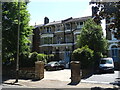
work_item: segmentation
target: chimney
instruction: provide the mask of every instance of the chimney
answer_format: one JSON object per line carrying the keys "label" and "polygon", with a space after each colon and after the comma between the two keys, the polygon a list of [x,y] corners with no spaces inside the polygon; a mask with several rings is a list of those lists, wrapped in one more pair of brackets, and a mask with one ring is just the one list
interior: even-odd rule
{"label": "chimney", "polygon": [[50,23],[49,22],[49,21],[48,17],[45,17],[44,20],[44,24]]}

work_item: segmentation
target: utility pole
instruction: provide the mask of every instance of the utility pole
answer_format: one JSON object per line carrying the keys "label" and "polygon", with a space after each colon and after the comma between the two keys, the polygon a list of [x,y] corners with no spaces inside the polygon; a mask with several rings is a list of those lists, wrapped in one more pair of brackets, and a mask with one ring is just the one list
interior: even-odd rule
{"label": "utility pole", "polygon": [[16,68],[16,79],[15,83],[19,82],[18,81],[19,75],[19,44],[20,32],[20,2],[18,0],[18,33],[17,37],[18,35],[17,39],[18,37],[17,46],[17,55]]}

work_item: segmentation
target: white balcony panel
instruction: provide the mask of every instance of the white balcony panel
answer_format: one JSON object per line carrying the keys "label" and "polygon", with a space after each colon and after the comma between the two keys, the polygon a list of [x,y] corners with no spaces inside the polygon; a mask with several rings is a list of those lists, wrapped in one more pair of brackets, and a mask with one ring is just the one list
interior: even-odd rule
{"label": "white balcony panel", "polygon": [[109,43],[116,43],[120,42],[120,40],[108,40]]}
{"label": "white balcony panel", "polygon": [[77,27],[78,29],[83,27],[83,25],[78,25]]}
{"label": "white balcony panel", "polygon": [[53,34],[43,34],[42,33],[41,38],[49,37],[53,37]]}
{"label": "white balcony panel", "polygon": [[65,31],[63,31],[55,31],[55,33],[61,33]]}
{"label": "white balcony panel", "polygon": [[70,32],[72,30],[68,29],[66,30],[64,31],[66,32]]}
{"label": "white balcony panel", "polygon": [[[55,47],[68,46],[72,46],[73,44],[73,43],[68,43],[64,44],[48,44],[40,45],[40,47],[49,46]],[[74,44],[75,45],[75,42]]]}
{"label": "white balcony panel", "polygon": [[75,32],[74,30],[74,36],[76,34],[80,34],[80,30],[76,30]]}

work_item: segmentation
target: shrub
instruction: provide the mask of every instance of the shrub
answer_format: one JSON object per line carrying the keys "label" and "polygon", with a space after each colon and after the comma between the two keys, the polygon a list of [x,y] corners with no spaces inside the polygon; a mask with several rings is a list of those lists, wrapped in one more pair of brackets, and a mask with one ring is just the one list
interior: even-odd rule
{"label": "shrub", "polygon": [[54,60],[54,54],[50,54],[46,56],[49,56],[47,58],[48,63],[49,62],[53,60]]}
{"label": "shrub", "polygon": [[29,56],[27,63],[28,65],[26,66],[30,67],[34,67],[35,65],[36,60],[37,62],[37,54],[39,53],[36,52],[32,52],[34,53],[30,53]]}
{"label": "shrub", "polygon": [[31,53],[23,53],[21,54],[19,59],[21,59],[19,61],[20,67],[28,67],[29,65],[29,54]]}
{"label": "shrub", "polygon": [[75,50],[74,49],[72,56],[74,61],[80,61],[81,63],[81,67],[82,69],[87,68],[90,66],[92,66],[90,65],[94,63],[93,60],[93,53],[94,51],[88,48],[87,44],[86,46],[82,47],[83,48],[79,48]]}
{"label": "shrub", "polygon": [[37,57],[37,61],[44,61],[42,62],[47,63],[47,55],[43,54],[38,54]]}

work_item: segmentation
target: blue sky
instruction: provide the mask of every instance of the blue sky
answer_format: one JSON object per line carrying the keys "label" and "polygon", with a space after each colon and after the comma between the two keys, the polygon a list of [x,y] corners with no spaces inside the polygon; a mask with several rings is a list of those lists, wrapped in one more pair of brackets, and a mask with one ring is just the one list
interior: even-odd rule
{"label": "blue sky", "polygon": [[89,3],[90,0],[29,0],[31,1],[28,5],[28,10],[31,15],[30,18],[30,25],[35,25],[35,21],[37,25],[38,24],[42,24],[44,23],[43,20],[44,22],[44,17],[48,17],[50,21],[50,22],[55,21],[57,21],[69,18],[70,17],[76,18],[79,17],[87,16],[91,15],[91,9]]}

